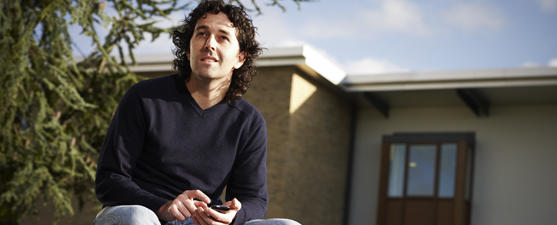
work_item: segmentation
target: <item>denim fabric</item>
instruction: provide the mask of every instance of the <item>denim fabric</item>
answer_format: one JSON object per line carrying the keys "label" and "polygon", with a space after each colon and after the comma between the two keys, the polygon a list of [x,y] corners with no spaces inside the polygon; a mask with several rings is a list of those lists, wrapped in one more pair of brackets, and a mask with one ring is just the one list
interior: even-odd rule
{"label": "denim fabric", "polygon": [[245,225],[301,225],[301,224],[293,220],[287,219],[282,219],[277,218],[273,219],[262,219],[252,220],[245,223]]}
{"label": "denim fabric", "polygon": [[[120,206],[106,207],[98,213],[92,225],[162,225],[154,212],[144,206],[136,205],[122,205]],[[258,219],[246,222],[245,225],[301,225],[298,222],[287,219]],[[165,223],[164,225],[194,225],[192,218],[184,221],[179,221],[177,220]]]}

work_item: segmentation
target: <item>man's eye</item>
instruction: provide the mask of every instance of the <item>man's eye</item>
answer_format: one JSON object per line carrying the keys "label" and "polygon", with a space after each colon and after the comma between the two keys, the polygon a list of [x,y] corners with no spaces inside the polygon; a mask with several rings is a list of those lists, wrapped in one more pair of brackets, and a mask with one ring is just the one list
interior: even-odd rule
{"label": "man's eye", "polygon": [[229,40],[230,39],[226,36],[221,36],[221,39],[225,40]]}

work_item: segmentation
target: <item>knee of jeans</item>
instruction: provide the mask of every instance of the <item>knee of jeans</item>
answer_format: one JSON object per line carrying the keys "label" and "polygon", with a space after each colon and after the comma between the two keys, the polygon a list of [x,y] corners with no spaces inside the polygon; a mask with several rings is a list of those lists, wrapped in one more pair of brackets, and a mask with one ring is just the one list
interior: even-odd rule
{"label": "knee of jeans", "polygon": [[275,218],[271,219],[255,220],[247,222],[245,225],[302,225],[298,222],[290,219],[278,218]]}
{"label": "knee of jeans", "polygon": [[290,219],[274,219],[277,221],[277,225],[302,225],[298,222]]}
{"label": "knee of jeans", "polygon": [[143,206],[137,205],[123,205],[121,206],[115,206],[108,209],[97,218],[93,225],[160,225],[158,218],[155,213],[151,210]]}

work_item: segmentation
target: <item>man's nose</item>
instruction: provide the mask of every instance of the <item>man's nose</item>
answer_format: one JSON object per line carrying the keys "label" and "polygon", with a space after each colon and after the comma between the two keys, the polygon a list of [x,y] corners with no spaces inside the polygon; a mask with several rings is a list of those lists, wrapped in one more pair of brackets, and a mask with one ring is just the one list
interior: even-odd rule
{"label": "man's nose", "polygon": [[208,36],[205,44],[205,47],[210,50],[215,50],[215,47],[217,43],[216,40],[215,36],[211,34],[211,35]]}

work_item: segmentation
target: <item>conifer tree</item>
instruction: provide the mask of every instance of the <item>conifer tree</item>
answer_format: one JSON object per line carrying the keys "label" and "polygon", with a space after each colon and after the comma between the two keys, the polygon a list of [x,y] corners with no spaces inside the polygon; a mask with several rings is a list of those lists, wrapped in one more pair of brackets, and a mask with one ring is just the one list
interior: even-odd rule
{"label": "conifer tree", "polygon": [[[71,199],[76,198],[82,204],[93,199],[96,160],[112,115],[121,97],[129,86],[141,79],[129,71],[127,63],[135,63],[133,50],[149,34],[154,40],[164,33],[169,33],[173,29],[157,27],[156,23],[174,12],[186,12],[196,1],[158,0],[2,0],[0,15],[0,211],[0,224],[16,224],[23,215],[36,212],[38,202],[50,202],[54,206],[57,216],[73,214]],[[75,45],[69,32],[70,25],[79,26],[81,34],[91,38],[94,50],[77,63],[73,55]],[[246,1],[234,0],[235,4],[250,3],[248,7],[260,14],[261,10],[256,0]],[[278,0],[270,0],[263,3],[284,8]],[[108,30],[107,35],[99,36],[99,26]],[[290,0],[298,4],[306,0]],[[129,56],[129,61],[123,60],[125,55]]]}

